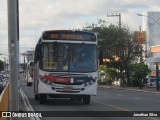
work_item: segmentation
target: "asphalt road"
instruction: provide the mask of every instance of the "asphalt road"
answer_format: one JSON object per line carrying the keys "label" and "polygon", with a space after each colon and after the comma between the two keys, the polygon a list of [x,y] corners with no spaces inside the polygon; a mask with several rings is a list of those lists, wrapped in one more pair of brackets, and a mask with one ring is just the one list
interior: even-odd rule
{"label": "asphalt road", "polygon": [[[151,112],[156,113],[156,111],[160,111],[160,94],[158,93],[147,92],[133,91],[116,89],[112,89],[99,86],[97,96],[92,96],[90,105],[84,105],[83,103],[79,102],[72,102],[68,99],[58,99],[48,98],[47,103],[44,105],[39,104],[39,102],[34,100],[33,87],[30,87],[26,85],[26,81],[22,80],[21,79],[20,84],[20,85],[22,89],[27,97],[34,111],[46,111],[52,116],[52,114],[60,114],[59,117],[45,117],[39,118],[42,120],[93,120],[159,120],[160,118],[156,117],[112,117],[118,114],[122,114],[120,112],[125,115],[128,115],[128,113],[134,114],[135,113],[139,114],[145,111],[148,115],[150,112],[148,111],[153,111]],[[85,111],[92,112],[87,114],[92,114],[91,116],[87,117],[85,115],[82,117],[77,117],[73,116],[69,117],[60,117],[60,115],[64,113],[69,114],[72,112],[76,113],[75,111]],[[98,116],[99,115],[97,111],[101,111],[102,115]],[[106,118],[107,114],[112,114],[111,116],[107,117]],[[63,111],[59,113],[55,112],[58,111]]]}

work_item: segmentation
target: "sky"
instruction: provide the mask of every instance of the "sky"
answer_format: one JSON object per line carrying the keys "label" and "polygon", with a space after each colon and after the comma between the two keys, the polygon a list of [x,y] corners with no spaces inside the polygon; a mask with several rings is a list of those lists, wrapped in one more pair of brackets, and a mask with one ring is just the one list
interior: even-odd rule
{"label": "sky", "polygon": [[[98,19],[102,19],[106,21],[106,25],[113,24],[118,25],[118,21],[119,21],[118,17],[107,17],[107,14],[111,15],[112,14],[121,14],[121,18],[122,24],[127,25],[134,31],[138,31],[140,26],[142,26],[142,17],[136,15],[139,13],[142,14],[151,11],[160,11],[160,0],[19,0],[19,20],[20,40],[19,38],[20,44],[20,53],[30,50],[34,50],[34,48],[43,30],[47,30],[66,29],[81,29],[87,25],[88,26],[92,24],[92,23],[96,24]],[[0,53],[4,54],[8,54],[8,17],[7,4],[7,0],[0,0]]]}

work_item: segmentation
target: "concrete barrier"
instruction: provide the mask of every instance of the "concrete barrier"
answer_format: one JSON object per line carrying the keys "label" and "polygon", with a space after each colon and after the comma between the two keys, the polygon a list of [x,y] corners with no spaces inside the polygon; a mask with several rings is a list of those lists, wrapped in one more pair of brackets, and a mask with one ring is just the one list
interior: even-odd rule
{"label": "concrete barrier", "polygon": [[[7,84],[7,85],[3,91],[0,96],[0,113],[6,111],[10,110],[9,109],[9,84]],[[6,120],[8,119],[4,117],[0,117],[0,120]]]}

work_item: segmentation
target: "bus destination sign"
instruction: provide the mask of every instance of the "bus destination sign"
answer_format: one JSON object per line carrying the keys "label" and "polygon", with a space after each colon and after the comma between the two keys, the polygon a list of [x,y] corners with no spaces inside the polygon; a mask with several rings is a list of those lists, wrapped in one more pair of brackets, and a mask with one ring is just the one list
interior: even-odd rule
{"label": "bus destination sign", "polygon": [[70,40],[85,41],[96,41],[96,37],[94,33],[89,33],[78,31],[80,32],[45,32],[43,35],[43,39],[46,40]]}
{"label": "bus destination sign", "polygon": [[81,40],[85,38],[87,36],[85,36],[81,34],[82,35],[70,34],[61,34],[61,36],[60,36],[57,34],[53,34],[55,33],[51,34],[51,39],[56,39],[60,38],[61,39],[66,39],[64,40],[68,39],[66,40],[70,39]]}

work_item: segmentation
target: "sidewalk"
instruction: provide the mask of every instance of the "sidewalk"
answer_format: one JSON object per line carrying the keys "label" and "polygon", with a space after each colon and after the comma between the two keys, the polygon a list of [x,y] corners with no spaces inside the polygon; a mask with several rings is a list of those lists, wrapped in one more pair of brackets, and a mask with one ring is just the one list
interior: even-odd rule
{"label": "sidewalk", "polygon": [[152,88],[144,87],[141,89],[138,87],[121,87],[118,85],[109,86],[107,85],[98,85],[101,87],[109,88],[110,89],[114,89],[127,90],[135,91],[148,92],[156,93],[160,94],[160,90],[156,90],[156,88]]}

